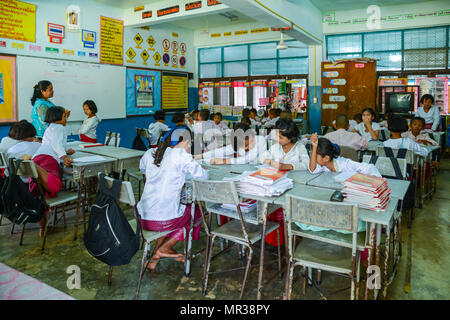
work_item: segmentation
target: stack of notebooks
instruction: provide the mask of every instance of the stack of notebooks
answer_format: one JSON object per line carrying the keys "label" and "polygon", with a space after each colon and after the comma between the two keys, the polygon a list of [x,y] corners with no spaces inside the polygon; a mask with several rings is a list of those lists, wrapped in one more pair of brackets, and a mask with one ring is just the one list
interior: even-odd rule
{"label": "stack of notebooks", "polygon": [[359,173],[356,173],[343,182],[344,188],[342,189],[345,199],[344,201],[349,202],[357,203],[360,208],[368,209],[376,211],[382,211],[386,208],[390,198],[391,191],[388,186],[387,179]]}
{"label": "stack of notebooks", "polygon": [[282,194],[287,190],[293,188],[293,180],[288,178],[287,177],[287,173],[273,168],[263,168],[251,174],[243,174],[238,177],[235,177],[236,185],[239,192],[245,194],[271,197],[272,196],[278,196]]}
{"label": "stack of notebooks", "polygon": [[[239,204],[240,208],[243,213],[247,213],[253,211],[257,206],[257,202],[256,200],[248,199]],[[235,205],[233,204],[222,204],[222,208],[233,210],[237,210]]]}

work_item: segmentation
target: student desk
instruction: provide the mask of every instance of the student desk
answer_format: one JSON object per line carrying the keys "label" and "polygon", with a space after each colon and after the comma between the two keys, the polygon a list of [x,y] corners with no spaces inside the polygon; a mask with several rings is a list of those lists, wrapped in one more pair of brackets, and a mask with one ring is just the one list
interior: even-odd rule
{"label": "student desk", "polygon": [[293,179],[294,183],[296,183],[305,185],[312,180],[316,178],[319,174],[313,174],[311,173],[307,170],[295,170],[291,171],[288,171],[288,173],[287,177]]}
{"label": "student desk", "polygon": [[249,164],[234,164],[214,165],[209,163],[211,162],[207,161],[203,161],[199,163],[204,167],[208,169],[214,170],[218,170],[231,173],[236,173],[240,174],[246,171],[255,171],[259,169],[255,166],[257,165]]}

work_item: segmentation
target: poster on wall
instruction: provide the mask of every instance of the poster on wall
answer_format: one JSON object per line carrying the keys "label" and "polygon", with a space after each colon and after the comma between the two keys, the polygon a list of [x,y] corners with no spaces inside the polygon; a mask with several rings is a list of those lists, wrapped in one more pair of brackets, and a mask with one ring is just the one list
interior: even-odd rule
{"label": "poster on wall", "polygon": [[177,73],[163,72],[162,79],[162,109],[166,111],[186,111],[188,108],[188,75],[186,74]]}
{"label": "poster on wall", "polygon": [[153,107],[153,85],[154,77],[147,75],[135,75],[135,91],[136,99],[135,108],[149,108]]}
{"label": "poster on wall", "polygon": [[0,38],[5,38],[31,42],[36,42],[35,38],[36,30],[36,5],[14,0],[7,1],[0,1]]}
{"label": "poster on wall", "polygon": [[161,109],[161,71],[127,68],[126,73],[126,112],[127,116],[150,115]]}
{"label": "poster on wall", "polygon": [[4,123],[13,122],[17,121],[17,108],[16,85],[16,58],[11,56],[0,56],[0,123]]}
{"label": "poster on wall", "polygon": [[69,32],[76,32],[80,30],[80,9],[78,6],[74,5],[70,5],[67,9],[67,28]]}
{"label": "poster on wall", "polygon": [[100,63],[119,65],[123,65],[123,44],[124,24],[123,20],[119,20],[101,16],[100,19]]}
{"label": "poster on wall", "polygon": [[434,105],[438,106],[441,114],[448,114],[448,77],[437,77],[435,78],[416,78],[416,85],[420,85],[419,86],[420,95],[423,96],[425,94],[431,94],[434,98]]}

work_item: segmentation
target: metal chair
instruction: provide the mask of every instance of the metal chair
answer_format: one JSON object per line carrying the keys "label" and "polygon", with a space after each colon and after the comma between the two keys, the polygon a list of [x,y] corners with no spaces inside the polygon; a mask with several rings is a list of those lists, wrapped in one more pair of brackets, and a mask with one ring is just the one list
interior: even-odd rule
{"label": "metal chair", "polygon": [[[382,176],[394,177],[398,179],[402,179],[405,180],[407,176],[407,163],[406,159],[401,159],[386,157],[379,156],[379,157],[375,156],[363,155],[363,162],[368,163],[373,163],[376,167]],[[400,169],[400,177],[397,173],[395,168],[394,161],[398,163],[399,171]]]}
{"label": "metal chair", "polygon": [[[47,217],[44,232],[43,240],[41,250],[41,254],[44,252],[48,229],[49,223],[53,216],[53,226],[55,226],[58,221],[57,218],[57,207],[63,206],[62,216],[63,214],[64,229],[66,226],[66,220],[64,206],[73,201],[78,201],[77,210],[77,218],[80,210],[80,201],[79,192],[69,191],[60,191],[56,197],[52,198],[45,198],[44,193],[42,188],[38,183],[38,189],[39,191],[45,199],[46,203],[49,208],[48,212],[50,212],[51,217]],[[21,161],[17,171],[18,175],[24,178],[31,178],[37,181],[38,175],[35,163],[29,159],[25,161]],[[22,227],[22,231],[19,245],[23,244],[23,239],[26,223]]]}
{"label": "metal chair", "polygon": [[[287,228],[289,257],[288,276],[286,277],[285,298],[289,300],[291,296],[294,268],[299,265],[303,266],[303,294],[306,294],[306,268],[312,268],[337,273],[351,278],[351,299],[359,299],[360,261],[360,251],[365,250],[365,236],[358,232],[358,208],[356,204],[313,200],[294,196],[286,195],[285,224]],[[349,231],[352,234],[343,234],[333,231],[312,232],[302,230],[296,226],[295,222],[327,228]],[[297,247],[295,239],[296,235],[302,237]]]}
{"label": "metal chair", "polygon": [[341,151],[341,156],[350,159],[354,161],[359,162],[359,159],[358,150],[355,149],[347,146],[339,146]]}
{"label": "metal chair", "polygon": [[[0,169],[2,169],[6,170],[7,168],[7,160],[6,155],[2,152],[0,152]],[[0,225],[1,225],[3,217],[2,213],[1,215],[0,213]]]}
{"label": "metal chair", "polygon": [[[197,180],[193,179],[194,199],[200,207],[203,222],[207,237],[205,259],[203,275],[203,295],[206,295],[208,282],[209,271],[211,262],[213,245],[216,237],[244,246],[248,249],[247,260],[240,295],[240,299],[242,299],[251,263],[255,243],[262,241],[261,230],[257,216],[256,210],[245,214],[245,219],[240,208],[240,200],[234,182],[230,181],[213,181]],[[226,216],[234,219],[214,229],[211,228],[212,213]],[[277,236],[279,242],[279,224],[271,222],[267,222],[267,234],[277,229]],[[232,204],[236,206],[236,211],[232,210],[228,210],[221,207],[223,203],[228,204]],[[204,202],[209,213],[207,222],[200,202]],[[281,271],[280,249],[278,250],[278,267]],[[214,271],[214,273],[232,271],[230,270]]]}
{"label": "metal chair", "polygon": [[120,133],[107,131],[106,133],[105,142],[104,144],[107,146],[111,146],[118,147],[120,146],[120,142],[121,138],[120,137]]}

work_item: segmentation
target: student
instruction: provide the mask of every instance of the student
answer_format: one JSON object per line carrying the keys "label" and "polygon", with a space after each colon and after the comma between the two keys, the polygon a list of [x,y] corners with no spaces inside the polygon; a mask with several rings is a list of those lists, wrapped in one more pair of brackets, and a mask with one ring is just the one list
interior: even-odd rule
{"label": "student", "polygon": [[[38,183],[43,187],[47,197],[51,198],[56,196],[62,188],[62,177],[60,169],[60,162],[69,167],[72,161],[68,156],[76,152],[72,149],[66,151],[67,135],[65,128],[70,112],[62,107],[56,106],[48,109],[46,113],[45,122],[49,124],[48,128],[45,130],[41,145],[33,156],[27,155],[21,156],[25,160],[32,159],[36,166],[38,174]],[[44,215],[39,223],[41,228],[40,236],[43,237],[46,220],[46,216]],[[30,191],[35,193],[36,184],[30,180]]]}
{"label": "student", "polygon": [[416,110],[415,116],[420,117],[425,119],[425,128],[423,129],[434,131],[438,131],[440,123],[440,112],[439,107],[433,105],[434,101],[434,97],[430,94],[426,94],[421,97],[420,103],[423,105]]}
{"label": "student", "polygon": [[175,125],[175,127],[187,127],[186,124],[185,119],[185,115],[181,112],[175,112],[172,116],[172,123],[176,124]]}
{"label": "student", "polygon": [[242,118],[246,118],[250,119],[250,116],[251,112],[249,108],[244,108],[242,111]]}
{"label": "student", "polygon": [[213,118],[214,124],[214,128],[221,130],[222,132],[226,132],[226,131],[228,128],[227,124],[222,121],[222,114],[219,112],[218,112],[214,114]]}
{"label": "student", "polygon": [[395,149],[403,149],[412,150],[416,154],[425,157],[428,155],[428,150],[422,147],[418,144],[412,140],[408,138],[402,137],[402,133],[406,132],[408,129],[407,120],[398,115],[394,115],[389,118],[388,124],[388,128],[391,134],[391,138],[383,143],[383,147],[389,147]]}
{"label": "student", "polygon": [[384,121],[379,122],[379,124],[382,129],[386,128],[387,130],[388,124],[388,120],[392,114],[392,112],[388,112],[384,115],[383,120]]}
{"label": "student", "polygon": [[13,124],[12,124],[10,128],[8,136],[7,136],[3,138],[2,139],[0,143],[0,152],[7,152],[9,148],[10,148],[18,143],[19,143],[18,136],[19,123],[17,122]]}
{"label": "student", "polygon": [[331,142],[340,146],[344,146],[353,148],[357,150],[364,149],[368,149],[368,141],[363,137],[356,133],[351,132],[347,131],[350,126],[349,121],[347,116],[343,114],[336,117],[335,124],[336,131],[327,133],[324,137],[330,140]]}
{"label": "student", "polygon": [[40,147],[41,143],[36,141],[36,129],[31,123],[26,120],[19,121],[18,129],[18,133],[17,137],[20,143],[18,143],[8,149],[7,153],[10,158],[22,159],[22,156],[26,154],[32,156],[33,156]]}
{"label": "student", "polygon": [[278,143],[272,145],[269,150],[264,153],[260,156],[260,163],[269,164],[270,166],[279,170],[307,170],[309,159],[308,153],[304,145],[299,141],[299,131],[297,126],[292,120],[286,119],[280,119],[275,128],[278,129]]}
{"label": "student", "polygon": [[[224,147],[206,152],[196,157],[196,159],[201,159],[210,160],[210,163],[218,165],[227,164],[245,164],[247,163],[258,164],[258,156],[267,151],[267,143],[265,137],[255,135],[255,132],[247,125],[240,123],[234,129],[235,136],[238,137],[237,141]],[[244,139],[239,139],[240,137]]]}
{"label": "student", "polygon": [[89,117],[84,120],[82,125],[79,130],[80,136],[80,140],[84,142],[88,142],[97,143],[97,137],[96,130],[98,125],[100,121],[96,115],[98,111],[95,102],[91,100],[86,100],[83,104],[83,110],[85,114]]}
{"label": "student", "polygon": [[287,110],[285,111],[281,111],[280,115],[280,119],[288,119],[292,120],[292,115],[291,111]]}
{"label": "student", "polygon": [[199,119],[195,124],[193,128],[194,134],[203,134],[203,141],[206,143],[203,146],[204,149],[209,150],[215,149],[219,145],[216,141],[214,135],[218,135],[222,136],[222,133],[218,130],[214,128],[214,121],[209,120],[210,115],[210,111],[206,109],[202,109],[199,114]]}
{"label": "student", "polygon": [[380,127],[378,123],[374,122],[376,116],[375,111],[371,108],[365,108],[362,113],[362,122],[355,126],[355,129],[351,132],[356,132],[363,136],[367,141],[378,140],[379,136]]}
{"label": "student", "polygon": [[[349,128],[346,130],[349,132],[353,132],[354,128],[355,130],[356,125],[362,122],[362,117],[361,113],[358,113],[354,115],[353,119],[349,119]],[[333,124],[334,129],[337,130],[336,125],[336,120],[333,120],[332,124]]]}
{"label": "student", "polygon": [[244,124],[245,125],[250,127],[251,126],[251,122],[249,118],[248,117],[244,117],[242,118],[240,123]]}
{"label": "student", "polygon": [[[381,175],[376,167],[372,164],[356,162],[339,156],[340,152],[340,148],[335,144],[331,143],[327,138],[318,138],[317,133],[314,133],[311,137],[312,150],[309,167],[309,171],[314,174],[322,172],[350,172],[361,173],[379,177],[381,177]],[[320,231],[331,230],[328,228],[323,228],[300,223],[296,223],[298,227],[304,230]],[[366,229],[366,224],[361,220],[358,221],[358,232],[365,231]],[[344,231],[336,229],[330,229],[334,231],[344,233],[351,233],[348,231]]]}
{"label": "student", "polygon": [[406,132],[402,133],[402,137],[411,139],[412,140],[418,143],[434,146],[438,145],[438,144],[435,140],[431,138],[427,132],[423,132],[425,125],[425,119],[424,119],[420,117],[414,117],[411,121],[410,125],[410,129]]}
{"label": "student", "polygon": [[148,129],[150,141],[150,148],[156,148],[160,137],[163,133],[164,132],[170,131],[170,129],[165,123],[165,113],[159,110],[155,112],[154,116],[155,122],[150,124]]}
{"label": "student", "polygon": [[279,109],[269,109],[269,116],[270,120],[265,123],[265,127],[267,128],[271,128],[275,127],[276,122],[279,120],[279,115],[281,114],[281,110]]}
{"label": "student", "polygon": [[31,99],[31,103],[33,107],[31,114],[32,123],[35,127],[37,132],[37,137],[42,137],[46,128],[49,126],[45,123],[46,111],[51,107],[55,106],[49,99],[53,97],[54,92],[52,83],[46,80],[42,80],[37,84],[34,87],[33,95]]}
{"label": "student", "polygon": [[257,120],[257,113],[256,109],[252,108],[251,110],[250,108],[249,118],[252,126],[253,125],[258,126],[262,124]]}
{"label": "student", "polygon": [[360,123],[362,122],[362,114],[360,113],[358,113],[354,115],[353,120],[356,122],[355,126]]}
{"label": "student", "polygon": [[195,124],[199,119],[199,110],[196,109],[196,110],[191,111],[191,113],[187,113],[186,116],[186,126],[192,131],[193,131],[193,127]]}
{"label": "student", "polygon": [[[144,230],[158,231],[175,230],[175,231],[157,240],[153,257],[148,269],[154,270],[160,258],[169,257],[184,262],[184,256],[175,252],[173,247],[178,241],[183,241],[183,228],[189,226],[191,218],[191,206],[180,205],[180,194],[185,181],[186,174],[190,174],[192,178],[201,179],[207,179],[207,172],[192,158],[190,148],[191,144],[190,135],[190,130],[186,128],[174,128],[164,136],[156,151],[148,150],[141,159],[140,170],[146,175],[146,182],[142,197],[137,206],[139,212],[142,217],[142,226]],[[193,239],[197,240],[199,236],[200,226],[193,229]],[[196,205],[195,219],[199,218],[200,214]]]}

